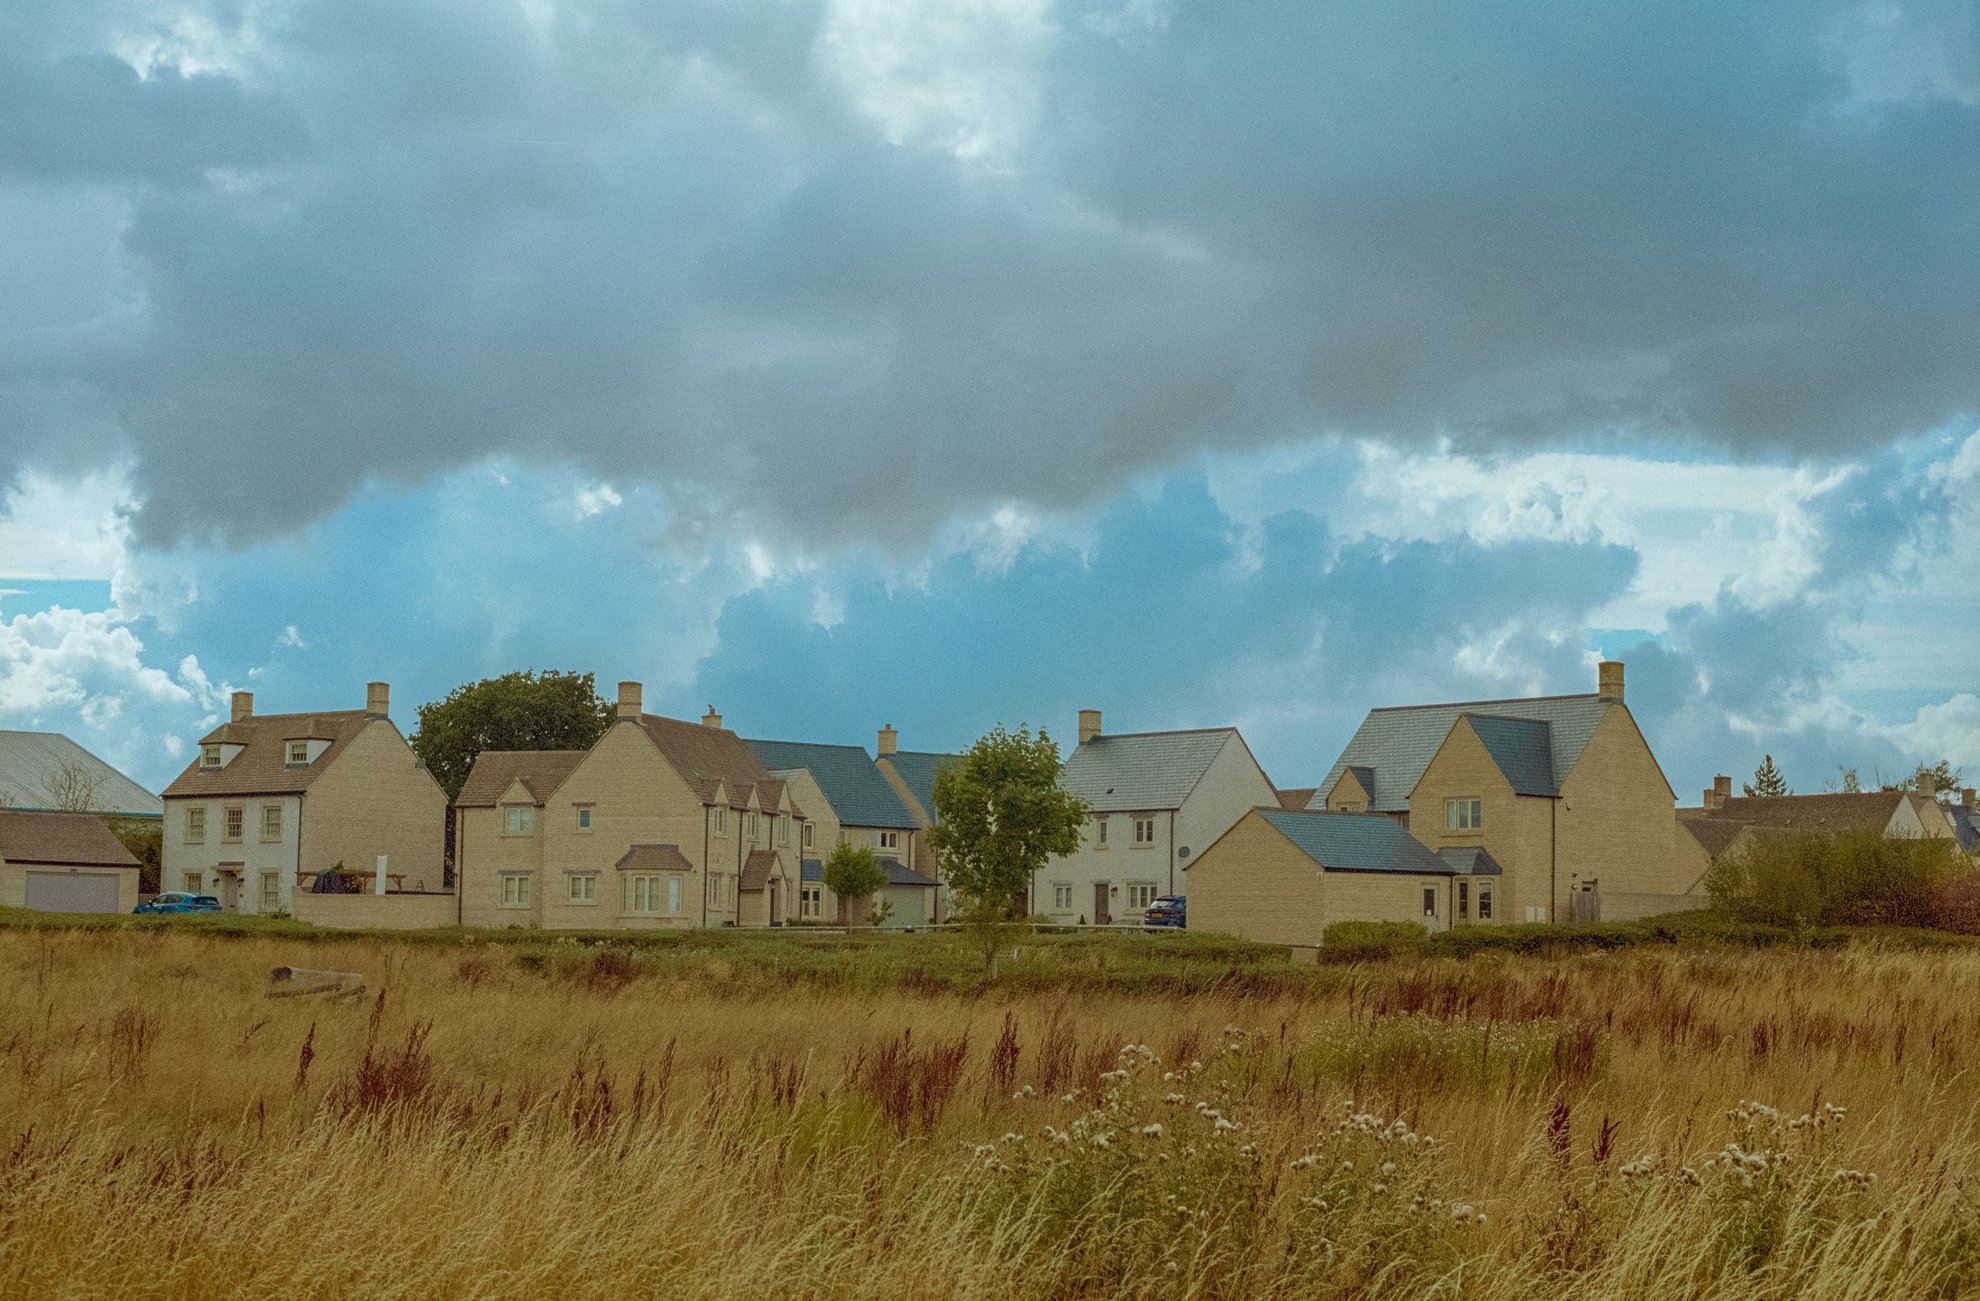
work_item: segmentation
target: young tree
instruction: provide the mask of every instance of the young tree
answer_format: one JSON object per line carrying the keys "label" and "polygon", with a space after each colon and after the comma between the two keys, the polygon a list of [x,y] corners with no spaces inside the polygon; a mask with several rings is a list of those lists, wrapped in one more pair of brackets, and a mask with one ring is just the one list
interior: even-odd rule
{"label": "young tree", "polygon": [[604,733],[613,716],[613,706],[595,693],[593,673],[516,671],[456,687],[444,700],[418,706],[418,726],[409,743],[452,801],[458,794],[477,755],[484,750],[555,750],[588,748]]}
{"label": "young tree", "polygon": [[1884,789],[1911,792],[1919,791],[1923,786],[1925,778],[1931,778],[1935,792],[1940,794],[1956,791],[1961,787],[1964,779],[1963,770],[1953,767],[1947,759],[1942,759],[1935,765],[1920,764],[1912,774],[1894,785],[1886,786]]}
{"label": "young tree", "polygon": [[[847,924],[847,911],[855,901],[872,897],[887,885],[886,871],[880,867],[871,848],[841,843],[835,848],[822,869],[823,884],[838,898],[840,924]],[[875,925],[885,917],[876,908],[874,914]]]}
{"label": "young tree", "polygon": [[100,774],[74,761],[63,761],[44,782],[49,808],[65,812],[89,812],[98,810],[101,783]]}
{"label": "young tree", "polygon": [[1771,754],[1767,754],[1755,773],[1753,782],[1743,784],[1743,794],[1748,797],[1774,797],[1790,795],[1791,791],[1771,758]]}
{"label": "young tree", "polygon": [[1034,875],[1053,856],[1075,853],[1089,806],[1059,786],[1061,763],[1058,748],[1042,729],[1034,738],[1027,725],[1012,733],[999,726],[980,738],[966,753],[937,771],[932,791],[940,823],[928,833],[956,903],[952,915],[982,947],[990,977],[997,978],[997,957]]}
{"label": "young tree", "polygon": [[1839,765],[1840,785],[1840,793],[1862,793],[1862,786],[1857,768]]}

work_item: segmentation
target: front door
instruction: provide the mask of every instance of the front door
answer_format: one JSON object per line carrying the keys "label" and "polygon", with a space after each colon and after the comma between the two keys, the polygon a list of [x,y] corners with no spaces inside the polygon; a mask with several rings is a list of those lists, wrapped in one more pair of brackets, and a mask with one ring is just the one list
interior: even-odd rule
{"label": "front door", "polygon": [[778,926],[782,925],[781,902],[778,879],[772,876],[767,882],[768,918],[770,926]]}
{"label": "front door", "polygon": [[223,911],[231,913],[238,911],[241,882],[241,873],[233,870],[223,870],[218,874],[219,896]]}
{"label": "front door", "polygon": [[1095,888],[1094,917],[1096,925],[1107,925],[1111,924],[1108,901],[1109,895],[1109,887],[1107,883],[1096,883]]}

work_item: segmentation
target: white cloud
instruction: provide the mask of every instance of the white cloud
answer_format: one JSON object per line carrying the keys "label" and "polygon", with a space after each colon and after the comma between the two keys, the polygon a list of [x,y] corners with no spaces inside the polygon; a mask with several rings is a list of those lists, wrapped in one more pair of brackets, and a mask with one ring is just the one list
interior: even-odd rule
{"label": "white cloud", "polygon": [[610,483],[601,482],[579,491],[576,496],[576,506],[577,516],[580,520],[592,517],[623,505],[623,499]]}
{"label": "white cloud", "polygon": [[35,470],[23,471],[0,500],[0,579],[112,580],[123,570],[129,536],[128,512],[135,506],[128,489],[128,466],[120,464],[69,478]]}
{"label": "white cloud", "polygon": [[277,648],[287,647],[304,650],[308,648],[296,624],[287,624],[276,639],[275,644]]}

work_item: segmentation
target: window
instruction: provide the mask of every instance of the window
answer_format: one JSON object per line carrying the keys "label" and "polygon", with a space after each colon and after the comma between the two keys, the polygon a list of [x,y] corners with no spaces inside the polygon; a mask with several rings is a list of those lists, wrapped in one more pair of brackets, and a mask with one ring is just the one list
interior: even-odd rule
{"label": "window", "polygon": [[1134,820],[1134,843],[1136,847],[1148,847],[1153,845],[1155,841],[1155,818],[1151,816],[1145,817],[1137,816]]}
{"label": "window", "polygon": [[872,832],[872,842],[874,849],[895,850],[899,849],[900,832],[883,830]]}
{"label": "window", "polygon": [[1469,909],[1469,902],[1470,886],[1469,882],[1461,881],[1457,883],[1457,919],[1462,920],[1467,920],[1470,914]]}
{"label": "window", "polygon": [[279,891],[280,873],[266,872],[260,875],[260,892],[259,911],[264,914],[279,911],[280,905]]}
{"label": "window", "polygon": [[726,809],[717,805],[713,810],[713,830],[715,834],[725,834],[726,822]]}
{"label": "window", "polygon": [[1073,885],[1065,883],[1053,883],[1053,898],[1055,911],[1070,911],[1073,906]]}
{"label": "window", "polygon": [[282,806],[278,804],[268,804],[261,807],[261,839],[265,842],[278,842],[282,839],[283,829],[283,813]]}
{"label": "window", "polygon": [[667,910],[671,915],[680,913],[681,881],[680,877],[669,877],[666,880]]}
{"label": "window", "polygon": [[801,886],[800,899],[800,916],[806,919],[819,919],[822,915],[822,886],[806,884]]}
{"label": "window", "polygon": [[1128,887],[1129,907],[1134,910],[1144,911],[1152,905],[1157,891],[1156,885],[1152,883],[1130,883]]}
{"label": "window", "polygon": [[221,747],[217,744],[206,744],[201,747],[200,767],[208,769],[221,767]]}
{"label": "window", "polygon": [[1446,831],[1474,830],[1482,827],[1482,800],[1475,798],[1446,799]]}
{"label": "window", "polygon": [[286,755],[286,764],[293,766],[305,766],[309,763],[308,746],[307,740],[291,740],[287,742]]}
{"label": "window", "polygon": [[525,873],[506,873],[501,876],[501,903],[502,907],[520,908],[530,906],[530,877]]}
{"label": "window", "polygon": [[1108,844],[1108,818],[1104,815],[1100,815],[1095,818],[1094,844],[1098,848],[1106,848]]}
{"label": "window", "polygon": [[750,811],[747,816],[747,826],[746,835],[748,840],[753,844],[759,836],[759,816],[758,812]]}
{"label": "window", "polygon": [[803,827],[801,840],[803,849],[808,850],[813,847],[813,825],[807,821]]}
{"label": "window", "polygon": [[533,832],[533,808],[526,806],[504,806],[504,835],[527,835]]}
{"label": "window", "polygon": [[1489,921],[1492,917],[1492,888],[1490,884],[1482,882],[1478,884],[1477,895],[1477,916],[1479,921]]}
{"label": "window", "polygon": [[1436,896],[1437,892],[1435,887],[1425,886],[1423,890],[1423,916],[1427,918],[1435,918],[1437,914],[1437,903]]}
{"label": "window", "polygon": [[201,891],[203,882],[202,873],[195,871],[190,871],[182,874],[182,888],[185,892],[197,894]]}
{"label": "window", "polygon": [[790,818],[784,817],[778,821],[778,844],[785,846],[790,845]]}
{"label": "window", "polygon": [[596,902],[598,877],[594,874],[571,874],[568,879],[568,898],[570,903],[591,904]]}
{"label": "window", "polygon": [[239,806],[229,806],[223,810],[223,840],[229,842],[238,842],[242,839],[244,824],[244,809]]}
{"label": "window", "polygon": [[189,844],[204,843],[206,831],[206,809],[202,806],[186,807],[184,814],[184,841]]}
{"label": "window", "polygon": [[588,805],[578,805],[575,809],[576,826],[579,831],[589,831],[592,826],[592,807]]}
{"label": "window", "polygon": [[629,913],[654,914],[659,913],[662,894],[662,877],[655,875],[639,875],[627,878],[627,899],[626,908]]}

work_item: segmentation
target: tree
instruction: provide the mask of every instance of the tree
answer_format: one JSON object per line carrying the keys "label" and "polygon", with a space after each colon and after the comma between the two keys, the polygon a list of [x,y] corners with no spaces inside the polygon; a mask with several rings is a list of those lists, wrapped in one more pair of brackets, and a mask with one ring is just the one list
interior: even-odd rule
{"label": "tree", "polygon": [[1964,779],[1963,769],[1952,767],[1948,759],[1942,759],[1935,765],[1920,764],[1912,774],[1893,785],[1885,785],[1884,790],[1915,792],[1922,789],[1924,779],[1931,778],[1936,794],[1960,790]]}
{"label": "tree", "polygon": [[[847,924],[847,910],[854,901],[869,898],[879,892],[887,883],[887,873],[879,866],[871,847],[842,844],[835,847],[822,869],[822,882],[839,900],[840,924]],[[875,908],[872,919],[876,926],[887,915]]]}
{"label": "tree", "polygon": [[1756,769],[1753,782],[1743,784],[1743,792],[1746,797],[1776,797],[1790,795],[1791,791],[1771,758],[1771,754],[1766,754],[1762,764]]}
{"label": "tree", "polygon": [[1862,793],[1862,787],[1860,777],[1857,769],[1852,767],[1839,766],[1838,770],[1841,779],[1840,788],[1840,793]]}
{"label": "tree", "polygon": [[98,810],[101,782],[101,775],[96,771],[71,760],[62,762],[43,783],[47,796],[49,809],[66,812],[90,812]]}
{"label": "tree", "polygon": [[105,819],[110,829],[139,862],[139,893],[154,894],[161,889],[161,872],[163,829],[162,819],[112,816]]}
{"label": "tree", "polygon": [[1051,857],[1075,853],[1090,806],[1060,787],[1060,751],[1042,729],[1034,738],[1027,725],[1012,733],[999,726],[980,738],[966,753],[937,771],[932,792],[940,822],[928,833],[956,903],[952,915],[982,947],[990,977],[997,978],[997,957],[1034,875]]}
{"label": "tree", "polygon": [[418,726],[409,743],[452,801],[458,794],[478,754],[484,750],[587,750],[604,732],[612,720],[613,706],[595,693],[593,673],[515,671],[457,687],[444,700],[418,706]]}

